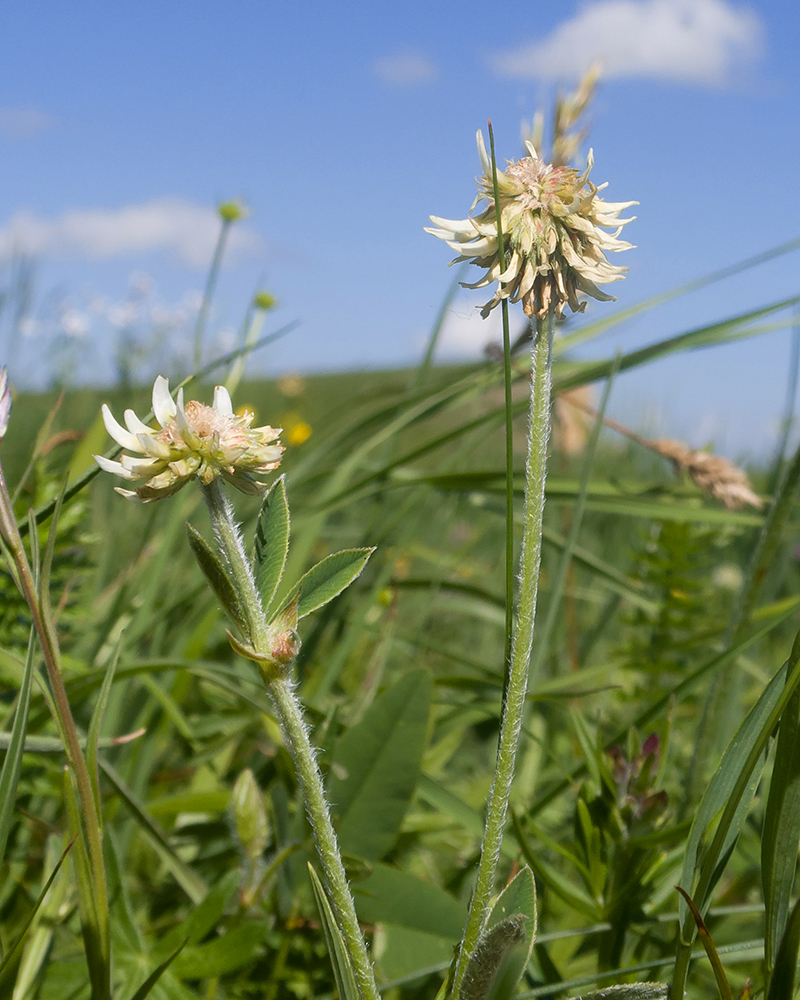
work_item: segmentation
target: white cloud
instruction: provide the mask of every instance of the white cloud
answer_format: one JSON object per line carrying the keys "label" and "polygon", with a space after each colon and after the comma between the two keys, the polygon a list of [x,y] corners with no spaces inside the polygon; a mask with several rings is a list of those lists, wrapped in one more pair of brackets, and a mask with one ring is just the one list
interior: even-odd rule
{"label": "white cloud", "polygon": [[[441,359],[463,359],[481,357],[488,343],[500,344],[502,335],[500,309],[493,310],[485,320],[480,315],[479,308],[464,302],[449,312],[442,329],[438,345],[437,356]],[[485,290],[481,290],[484,294],[481,303],[486,299]]]}
{"label": "white cloud", "polygon": [[743,65],[755,59],[762,52],[764,29],[758,14],[746,7],[733,5],[725,0],[596,0],[583,5],[574,16],[558,25],[548,36],[496,56],[493,67],[501,75],[548,79],[579,76],[595,61],[601,61],[604,78],[650,77],[711,86],[719,86],[734,82]]}
{"label": "white cloud", "polygon": [[[56,218],[47,219],[27,211],[17,212],[0,231],[0,259],[19,251],[37,255],[46,254],[63,257],[84,257],[101,260],[156,251],[172,252],[185,262],[196,267],[207,267],[219,234],[220,220],[215,209],[176,198],[163,198],[114,209],[75,209],[66,211]],[[234,225],[229,236],[228,247],[231,252],[250,253],[263,249],[263,242],[253,231],[240,225]]]}
{"label": "white cloud", "polygon": [[10,138],[21,139],[31,138],[50,128],[53,124],[54,120],[51,115],[31,107],[0,107],[0,133]]}
{"label": "white cloud", "polygon": [[396,86],[407,87],[419,86],[433,82],[438,76],[438,69],[430,59],[419,53],[408,51],[386,56],[378,59],[373,64],[373,71],[382,81]]}

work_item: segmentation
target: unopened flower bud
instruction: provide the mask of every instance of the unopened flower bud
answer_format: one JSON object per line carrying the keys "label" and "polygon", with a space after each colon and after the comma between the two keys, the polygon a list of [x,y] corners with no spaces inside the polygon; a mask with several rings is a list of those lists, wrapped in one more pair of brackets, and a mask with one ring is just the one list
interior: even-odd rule
{"label": "unopened flower bud", "polygon": [[243,848],[245,856],[251,860],[258,858],[263,852],[269,841],[270,835],[269,823],[262,795],[252,771],[249,767],[239,775],[232,793],[231,805],[236,831]]}
{"label": "unopened flower bud", "polygon": [[258,292],[254,297],[253,304],[255,308],[266,311],[273,308],[277,305],[277,301],[274,296],[267,292]]}
{"label": "unopened flower bud", "polygon": [[247,214],[244,206],[241,202],[235,201],[227,201],[219,204],[217,210],[220,217],[225,223],[232,223],[242,218]]}
{"label": "unopened flower bud", "polygon": [[290,629],[286,629],[276,633],[273,638],[271,648],[272,659],[277,663],[283,665],[289,664],[297,657],[300,647],[300,641],[296,632]]}

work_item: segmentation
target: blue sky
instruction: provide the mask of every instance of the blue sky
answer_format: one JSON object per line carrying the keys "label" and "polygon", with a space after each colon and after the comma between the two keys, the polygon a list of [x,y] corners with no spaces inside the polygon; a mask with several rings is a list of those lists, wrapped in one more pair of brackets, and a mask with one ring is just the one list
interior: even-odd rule
{"label": "blue sky", "polygon": [[[406,4],[295,2],[53,3],[4,3],[0,49],[0,289],[14,248],[37,253],[33,314],[21,346],[1,341],[18,383],[36,384],[45,377],[40,353],[57,327],[73,345],[77,379],[98,382],[110,377],[114,332],[136,308],[188,329],[215,238],[214,205],[222,199],[243,198],[252,216],[235,230],[208,334],[229,341],[256,286],[267,288],[281,301],[269,323],[301,321],[295,332],[258,359],[263,370],[282,371],[405,364],[418,356],[450,279],[448,248],[421,231],[429,214],[463,218],[472,202],[478,162],[473,135],[491,116],[501,158],[520,156],[520,125],[598,55],[606,75],[591,115],[596,182],[609,181],[608,199],[641,202],[627,236],[638,248],[623,255],[631,274],[614,288],[622,306],[800,235],[800,213],[794,193],[800,122],[800,10],[784,0],[743,5],[729,0],[600,0],[526,5],[465,0]],[[769,449],[783,396],[790,334],[784,333],[662,364],[620,379],[614,405],[616,415],[655,430],[734,451]],[[588,352],[629,347],[798,292],[799,253],[682,300],[615,331]],[[474,293],[457,298],[444,335],[442,357],[468,356],[496,331],[474,320]],[[131,305],[131,283],[142,301]],[[597,304],[590,315],[616,307]]]}

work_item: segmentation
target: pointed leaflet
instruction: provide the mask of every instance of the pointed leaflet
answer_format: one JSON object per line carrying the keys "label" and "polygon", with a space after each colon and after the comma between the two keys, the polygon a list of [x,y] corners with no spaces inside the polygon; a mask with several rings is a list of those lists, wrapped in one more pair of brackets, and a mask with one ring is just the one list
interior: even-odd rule
{"label": "pointed leaflet", "polygon": [[232,583],[221,561],[201,535],[188,522],[186,526],[190,545],[199,565],[221,605],[235,623],[246,636],[249,632],[244,615]]}
{"label": "pointed leaflet", "polygon": [[503,891],[492,909],[483,932],[468,962],[459,994],[459,1000],[499,1000],[512,995],[530,959],[535,937],[537,920],[535,883],[531,869],[526,865]]}
{"label": "pointed leaflet", "polygon": [[285,606],[299,593],[298,617],[302,618],[326,604],[350,585],[361,573],[375,548],[356,548],[343,550],[325,558],[305,574],[294,587],[283,604]]}
{"label": "pointed leaflet", "polygon": [[288,551],[290,531],[290,517],[285,488],[285,476],[281,476],[272,486],[264,496],[256,527],[254,547],[254,572],[257,589],[261,597],[263,608],[267,613],[273,600],[284,571]]}
{"label": "pointed leaflet", "polygon": [[324,932],[340,1000],[359,1000],[359,994],[344,939],[335,919],[323,887],[312,865],[308,863],[308,869],[315,898]]}

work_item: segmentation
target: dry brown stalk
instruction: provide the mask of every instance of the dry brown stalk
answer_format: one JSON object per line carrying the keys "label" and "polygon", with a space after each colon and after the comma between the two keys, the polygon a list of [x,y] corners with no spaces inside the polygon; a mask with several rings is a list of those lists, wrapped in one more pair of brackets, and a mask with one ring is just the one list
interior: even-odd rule
{"label": "dry brown stalk", "polygon": [[[747,505],[761,510],[765,503],[754,491],[746,473],[726,458],[701,450],[692,449],[680,442],[669,439],[648,440],[611,418],[604,417],[604,424],[671,461],[677,472],[686,472],[695,483],[708,495],[723,502],[731,510]],[[599,414],[579,398],[571,395],[564,394],[565,401],[597,418]]]}

